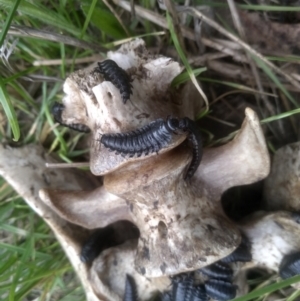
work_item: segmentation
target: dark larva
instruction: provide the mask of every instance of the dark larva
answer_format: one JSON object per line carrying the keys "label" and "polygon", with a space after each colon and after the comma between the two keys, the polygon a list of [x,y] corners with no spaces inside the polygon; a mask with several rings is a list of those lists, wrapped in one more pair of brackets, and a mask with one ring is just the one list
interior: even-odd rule
{"label": "dark larva", "polygon": [[300,252],[296,252],[285,256],[284,257],[280,264],[279,269],[279,274],[282,279],[286,279],[300,274]]}
{"label": "dark larva", "polygon": [[169,116],[165,122],[163,119],[158,119],[139,129],[127,133],[107,134],[103,134],[100,141],[106,147],[112,151],[116,151],[119,154],[132,156],[136,155],[139,157],[143,154],[147,155],[150,153],[156,152],[168,146],[174,134],[177,134],[178,130],[189,132],[189,139],[192,143],[193,149],[193,155],[192,160],[185,176],[185,180],[191,178],[197,169],[200,163],[202,155],[202,142],[200,133],[194,121],[186,117],[180,120],[170,117]]}
{"label": "dark larva", "polygon": [[181,300],[185,301],[186,300],[190,300],[193,293],[194,288],[192,279],[191,279],[181,282],[174,284],[173,285],[173,299],[177,301]]}
{"label": "dark larva", "polygon": [[192,301],[207,301],[208,299],[205,288],[205,286],[200,284],[198,285],[194,288],[193,294],[193,298]]}
{"label": "dark larva", "polygon": [[243,235],[242,234],[242,239],[240,244],[236,250],[221,260],[221,261],[226,263],[237,262],[247,262],[252,260],[251,247],[251,245],[247,238]]}
{"label": "dark larva", "polygon": [[131,276],[127,274],[126,276],[125,291],[124,298],[123,296],[123,301],[136,301],[138,300],[137,289],[136,284],[132,276]]}
{"label": "dark larva", "polygon": [[[182,282],[178,282],[174,284],[172,291],[166,292],[160,296],[158,294],[159,299],[155,299],[153,300],[168,301],[207,301],[208,299],[205,290],[204,285],[200,285],[194,286],[193,284],[193,280],[189,279]],[[127,274],[126,277],[125,293],[122,301],[137,301],[138,299],[136,284],[134,280],[131,276]]]}
{"label": "dark larva", "polygon": [[190,273],[186,273],[188,274],[182,274],[172,277],[172,286],[173,286],[172,290],[164,293],[162,297],[162,301],[207,301],[208,299],[205,289],[204,285],[202,284],[195,285],[194,282],[194,275]]}
{"label": "dark larva", "polygon": [[300,213],[298,212],[293,212],[289,213],[291,214],[292,221],[293,219],[296,223],[300,224]]}
{"label": "dark larva", "polygon": [[236,286],[229,282],[224,281],[220,280],[212,279],[205,282],[205,286],[206,292],[211,298],[221,301],[226,301],[235,298],[236,294]]}
{"label": "dark larva", "polygon": [[95,71],[101,73],[106,81],[109,81],[113,83],[119,90],[124,104],[126,103],[132,93],[132,88],[130,76],[126,73],[127,72],[117,65],[115,61],[108,59],[98,63],[98,68],[95,68]]}
{"label": "dark larva", "polygon": [[55,122],[59,123],[61,125],[80,132],[88,133],[90,132],[90,128],[87,126],[83,124],[76,123],[72,124],[67,124],[62,121],[62,113],[65,107],[63,105],[56,102],[52,108],[52,114],[54,118]]}
{"label": "dark larva", "polygon": [[164,292],[161,297],[161,301],[173,301],[172,297],[172,293],[169,291],[165,292]]}
{"label": "dark larva", "polygon": [[181,118],[179,127],[183,130],[189,132],[189,139],[192,144],[193,150],[193,157],[187,172],[185,176],[185,180],[189,179],[193,176],[200,164],[202,156],[202,141],[201,134],[195,122],[187,117],[186,117],[182,119]]}
{"label": "dark larva", "polygon": [[177,119],[173,118],[168,118],[166,122],[162,119],[159,119],[137,130],[132,131],[127,133],[109,134],[103,134],[101,138],[101,143],[106,147],[112,150],[125,155],[129,154],[132,158],[136,153],[138,157],[145,153],[146,155],[153,152],[157,152],[168,145],[171,140],[173,134],[178,128],[179,123]]}
{"label": "dark larva", "polygon": [[203,274],[212,278],[227,280],[231,280],[233,276],[233,271],[229,265],[225,263],[219,262],[215,262],[217,263],[212,264],[201,269],[199,271]]}

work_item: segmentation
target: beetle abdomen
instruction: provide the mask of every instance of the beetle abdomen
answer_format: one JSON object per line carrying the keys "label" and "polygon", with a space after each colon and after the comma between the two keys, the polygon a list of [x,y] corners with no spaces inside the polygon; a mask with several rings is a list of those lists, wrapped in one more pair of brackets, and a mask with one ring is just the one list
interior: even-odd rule
{"label": "beetle abdomen", "polygon": [[202,144],[201,135],[194,121],[186,117],[179,120],[176,118],[168,117],[166,121],[162,119],[158,119],[139,129],[125,133],[103,134],[100,141],[106,147],[112,151],[116,151],[117,154],[125,155],[129,154],[131,158],[136,154],[139,158],[143,153],[147,155],[154,152],[158,153],[158,151],[168,146],[172,139],[178,130],[182,132],[189,132],[188,139],[192,142],[193,150],[193,157],[184,179],[186,180],[191,178],[197,169],[200,163],[202,155]]}
{"label": "beetle abdomen", "polygon": [[205,282],[205,286],[206,292],[211,298],[221,301],[226,301],[235,298],[236,294],[236,286],[229,282],[224,281],[220,280],[212,279]]}
{"label": "beetle abdomen", "polygon": [[229,265],[225,263],[220,262],[216,262],[216,263],[210,265],[203,268],[199,269],[200,272],[209,277],[212,278],[227,280],[231,280],[233,276],[233,271]]}
{"label": "beetle abdomen", "polygon": [[125,292],[123,299],[123,301],[137,301],[138,299],[137,287],[135,281],[133,277],[127,274],[126,275]]}

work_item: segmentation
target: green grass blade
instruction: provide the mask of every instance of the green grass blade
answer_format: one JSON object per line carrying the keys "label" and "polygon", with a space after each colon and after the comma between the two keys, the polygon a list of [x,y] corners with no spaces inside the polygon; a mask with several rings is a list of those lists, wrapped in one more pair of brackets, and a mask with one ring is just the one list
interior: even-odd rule
{"label": "green grass blade", "polygon": [[209,104],[206,96],[200,87],[192,70],[191,66],[190,66],[186,57],[181,47],[175,32],[171,17],[170,16],[168,12],[167,11],[167,16],[166,14],[168,26],[170,31],[173,42],[176,49],[189,75],[191,80],[194,84],[197,89],[205,102],[206,106],[206,111],[210,110],[209,109]]}
{"label": "green grass blade", "polygon": [[233,299],[232,301],[246,301],[251,300],[258,297],[262,296],[265,294],[274,292],[279,290],[290,285],[295,283],[300,282],[300,276],[298,275],[291,278],[281,281],[277,283],[272,284],[262,288],[255,290],[244,296]]}
{"label": "green grass blade", "polygon": [[[33,4],[26,1],[22,1],[18,7],[18,11],[22,14],[34,19],[38,20],[54,27],[59,28],[72,34],[76,36],[80,36],[80,30],[65,20],[63,16],[58,13],[51,10],[46,7],[39,5],[36,0]],[[14,5],[11,0],[0,0],[0,7],[8,8],[12,8]],[[20,2],[20,0],[17,1]]]}
{"label": "green grass blade", "polygon": [[20,130],[15,111],[11,102],[9,95],[3,82],[2,78],[0,78],[0,101],[2,105],[6,115],[11,128],[13,133],[14,139],[16,141],[18,141],[20,137]]}
{"label": "green grass blade", "polygon": [[220,84],[240,90],[248,92],[257,93],[274,97],[275,96],[274,94],[265,92],[266,93],[260,93],[259,91],[244,85],[237,83],[230,82],[221,80],[217,80],[209,78],[204,78],[200,77],[199,80],[202,81],[214,83]]}
{"label": "green grass blade", "polygon": [[250,54],[257,64],[266,74],[276,85],[284,94],[297,108],[299,106],[296,101],[293,97],[282,84],[277,77],[265,63],[259,58]]}
{"label": "green grass blade", "polygon": [[15,13],[21,1],[22,0],[16,0],[14,4],[12,2],[11,5],[11,10],[8,16],[2,29],[2,31],[0,37],[0,45],[1,47],[5,39],[11,23],[13,19]]}
{"label": "green grass blade", "polygon": [[131,37],[119,40],[118,40],[104,44],[102,46],[108,49],[118,46],[136,39],[139,38],[151,37],[156,36],[164,35],[167,34],[163,31],[158,31],[154,32],[143,34],[131,36]]}
{"label": "green grass blade", "polygon": [[93,0],[91,4],[89,6],[86,16],[85,22],[83,27],[82,30],[80,37],[82,38],[84,35],[91,20],[91,18],[94,12],[96,5],[98,1],[99,0]]}
{"label": "green grass blade", "polygon": [[35,67],[33,66],[27,69],[22,70],[24,71],[17,72],[10,76],[5,78],[6,79],[3,79],[4,84],[6,84],[23,76],[25,76],[32,73],[37,70],[38,70],[38,67]]}
{"label": "green grass blade", "polygon": [[271,11],[276,12],[299,12],[300,10],[300,6],[281,6],[265,5],[257,4],[259,5],[243,4],[237,4],[238,7],[243,9],[260,11],[264,11],[271,12]]}
{"label": "green grass blade", "polygon": [[300,295],[300,290],[297,290],[291,294],[286,300],[286,301],[290,301],[299,300],[299,298],[298,298]]}
{"label": "green grass blade", "polygon": [[[19,265],[16,270],[11,285],[9,292],[9,301],[16,301],[15,294],[17,289],[19,278],[20,278],[22,273],[24,272],[22,268],[22,265]],[[31,246],[30,240],[31,239],[27,240],[25,244],[25,248],[22,255],[20,259],[21,262],[25,262],[29,260],[30,259],[31,251],[32,251]]]}
{"label": "green grass blade", "polygon": [[[119,23],[118,21],[112,13],[104,9],[97,7],[95,7],[91,12],[90,5],[89,3],[88,5],[82,4],[82,9],[85,15],[90,18],[91,23],[104,33],[111,37],[115,39],[122,39],[127,37],[127,36],[122,27]],[[89,16],[87,15],[92,14]]]}
{"label": "green grass blade", "polygon": [[[189,80],[190,78],[188,72],[183,72],[174,78],[171,84],[172,87],[176,87],[176,86],[181,84]],[[205,67],[202,68],[194,69],[192,71],[195,77],[196,77],[202,73],[203,72],[207,70],[207,68]]]}
{"label": "green grass blade", "polygon": [[300,109],[297,109],[293,110],[276,115],[274,115],[270,117],[266,118],[262,120],[261,121],[262,124],[272,122],[272,121],[276,121],[280,119],[288,117],[293,115],[298,114],[300,113]]}
{"label": "green grass blade", "polygon": [[[18,141],[20,137],[20,131],[16,116],[15,111],[10,100],[10,98],[6,90],[6,88],[3,82],[2,78],[0,78],[0,101],[2,105],[13,133],[14,139],[16,141]],[[11,23],[13,19],[15,13],[21,1],[22,0],[16,0],[15,3],[11,3],[11,9],[3,27],[2,30],[0,37],[0,46],[2,46],[5,39]]]}

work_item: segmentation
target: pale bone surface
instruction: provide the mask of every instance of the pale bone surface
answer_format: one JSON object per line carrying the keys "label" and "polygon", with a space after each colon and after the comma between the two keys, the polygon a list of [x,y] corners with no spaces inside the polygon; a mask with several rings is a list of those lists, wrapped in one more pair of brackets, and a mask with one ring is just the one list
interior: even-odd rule
{"label": "pale bone surface", "polygon": [[252,247],[251,251],[252,255],[252,262],[245,265],[245,267],[262,267],[278,272],[278,268],[284,256],[294,252],[300,251],[300,231],[299,216],[295,215],[291,212],[285,211],[278,211],[273,213],[259,212],[247,218],[244,222],[240,224],[241,231],[244,232],[251,243]]}
{"label": "pale bone surface", "polygon": [[[96,65],[91,66],[86,69],[73,72],[66,80],[64,86],[65,95],[63,101],[65,108],[62,114],[62,119],[65,124],[79,123],[87,125],[92,130],[90,168],[95,175],[102,175],[115,170],[126,163],[138,160],[143,160],[145,156],[131,158],[118,155],[104,147],[99,141],[102,134],[127,132],[142,127],[159,118],[165,119],[170,115],[177,118],[188,117],[192,119],[199,113],[203,102],[193,85],[189,83],[177,90],[170,88],[172,80],[184,70],[179,64],[170,58],[149,54],[142,39],[137,39],[124,45],[115,52],[108,52],[107,57],[113,60],[131,76],[133,89],[133,93],[127,103],[123,103],[119,90],[110,81],[105,81],[99,73],[92,72]],[[159,152],[165,152],[175,147],[185,139],[187,135],[176,135],[170,144]],[[152,154],[146,156],[147,158],[156,154]]]}
{"label": "pale bone surface", "polygon": [[96,292],[100,293],[99,290],[103,284],[108,287],[119,296],[121,301],[124,291],[124,286],[126,274],[130,274],[138,285],[137,287],[138,291],[139,300],[149,300],[152,296],[158,292],[162,292],[170,289],[171,285],[170,277],[164,277],[148,278],[138,273],[134,267],[134,263],[136,251],[137,240],[129,240],[121,245],[104,251],[93,263],[93,265],[90,271],[90,276],[91,282]]}
{"label": "pale bone surface", "polygon": [[[267,269],[270,272],[274,272],[279,273],[279,266],[284,257],[292,253],[300,252],[300,216],[299,214],[287,211],[282,211],[270,212],[260,211],[249,216],[239,223],[240,230],[243,232],[251,244],[252,261],[245,263],[235,263],[232,266],[235,271],[234,284],[236,284],[238,288],[238,292],[237,296],[241,296],[248,293],[249,288],[246,275],[248,269],[259,268]],[[292,286],[299,290],[299,284],[293,284]]]}
{"label": "pale bone surface", "polygon": [[300,191],[300,142],[296,142],[285,146],[277,150],[273,158],[272,166],[270,174],[265,181],[264,188],[264,197],[265,205],[268,210],[289,210],[300,211],[300,203],[299,199]]}
{"label": "pale bone surface", "polygon": [[190,184],[182,179],[190,156],[183,145],[168,152],[144,161],[136,162],[125,168],[106,176],[104,180],[104,187],[110,192],[127,200],[130,208],[130,215],[140,231],[140,235],[135,262],[138,272],[147,277],[159,277],[165,275],[172,275],[203,267],[231,253],[238,245],[240,241],[239,231],[223,214],[220,204],[204,196],[196,196]]}
{"label": "pale bone surface", "polygon": [[[245,121],[239,134],[235,140],[223,146],[205,150],[203,160],[191,184],[184,182],[182,178],[190,152],[184,152],[182,146],[169,152],[152,157],[144,161],[139,161],[105,177],[104,182],[105,188],[84,192],[80,194],[67,191],[57,191],[43,190],[41,195],[48,205],[65,218],[86,227],[91,228],[91,220],[94,227],[103,227],[119,218],[131,220],[137,223],[144,236],[150,230],[148,241],[154,238],[159,233],[165,234],[164,224],[159,223],[162,217],[159,213],[164,214],[165,224],[171,230],[181,225],[185,225],[182,236],[188,239],[193,235],[200,237],[205,241],[210,241],[212,233],[202,230],[204,225],[209,221],[215,226],[216,233],[221,233],[219,218],[229,225],[229,229],[224,229],[222,234],[231,233],[237,233],[235,228],[227,222],[223,215],[219,201],[223,191],[231,187],[235,183],[243,184],[257,181],[269,173],[269,157],[257,116],[252,110],[247,109]],[[100,255],[90,270],[90,277],[92,284],[97,291],[103,289],[98,283],[107,283],[122,298],[124,291],[125,273],[133,274],[137,283],[142,283],[140,277],[146,281],[138,287],[140,294],[147,296],[154,292],[153,286],[147,285],[147,278],[137,273],[133,265],[124,265],[125,260],[121,261],[117,258],[127,258],[131,262],[135,261],[136,246],[131,246],[130,253],[127,246],[125,252],[122,246],[110,249]],[[179,189],[180,201],[174,205],[171,200],[164,198],[165,203],[161,202],[162,209],[156,204],[150,203],[151,207],[145,201],[147,195],[152,199],[151,192],[147,186],[160,190],[163,195],[173,198],[175,190]],[[178,223],[176,218],[177,212],[190,212],[196,209],[205,211],[199,214],[203,218],[203,222],[195,217],[195,223],[191,224],[188,215]],[[230,253],[229,248],[216,242],[211,246],[216,252],[215,261]],[[112,197],[112,190],[118,195],[131,195],[135,191],[139,203],[127,200],[128,205],[125,210],[123,198]],[[211,185],[215,188],[221,187],[215,193],[205,178],[205,174],[210,179],[216,178]],[[257,160],[245,160],[245,153],[253,155]],[[87,206],[95,210],[89,209],[89,215],[85,217],[82,213]],[[235,241],[229,238],[232,243],[232,251],[239,242],[239,238]],[[118,270],[108,263],[116,260],[118,264]],[[166,204],[172,204],[174,209],[165,210]],[[250,177],[244,178],[244,169],[248,171]],[[230,180],[218,175],[225,174],[225,169]],[[153,262],[153,270],[161,271],[159,264],[156,268]],[[142,217],[149,216],[149,221],[142,222]],[[174,250],[176,253],[176,243],[169,240],[169,245],[174,244]],[[106,204],[111,212],[113,219],[107,213]],[[131,210],[138,213],[142,216],[133,216]],[[198,244],[199,254],[204,251]],[[156,187],[159,182],[164,183],[161,187]],[[162,283],[166,284],[166,279],[161,277]],[[107,255],[114,259],[106,261]],[[95,206],[96,202],[100,202],[101,206]],[[143,248],[144,241],[138,243]],[[165,185],[169,185],[166,190],[162,189]],[[150,228],[153,222],[155,231]],[[139,173],[135,170],[139,164]],[[173,187],[169,182],[173,178]],[[171,223],[170,216],[175,218]],[[205,172],[200,173],[201,167]],[[227,166],[230,161],[232,166]],[[155,248],[161,248],[157,244]],[[106,300],[114,300],[113,297]],[[149,252],[153,251],[149,247]],[[140,187],[140,191],[136,190]]]}
{"label": "pale bone surface", "polygon": [[228,188],[236,186],[249,184],[263,179],[269,174],[270,168],[270,160],[263,132],[261,129],[260,122],[256,113],[251,108],[246,108],[245,113],[246,117],[240,130],[232,141],[224,145],[217,148],[208,149],[204,150],[201,164],[194,176],[193,175],[192,181],[199,194],[206,193],[212,197],[218,199]]}

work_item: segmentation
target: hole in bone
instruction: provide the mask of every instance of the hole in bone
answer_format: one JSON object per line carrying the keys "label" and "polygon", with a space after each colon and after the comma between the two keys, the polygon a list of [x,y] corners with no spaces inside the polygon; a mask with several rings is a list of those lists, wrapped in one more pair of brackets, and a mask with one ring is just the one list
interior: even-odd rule
{"label": "hole in bone", "polygon": [[263,180],[253,184],[233,187],[224,192],[221,199],[222,205],[225,212],[228,217],[235,221],[239,221],[248,215],[255,212],[255,211],[262,210]]}
{"label": "hole in bone", "polygon": [[166,224],[162,221],[161,220],[158,224],[158,231],[161,238],[166,238],[168,233],[168,230]]}
{"label": "hole in bone", "polygon": [[112,94],[109,92],[107,92],[108,97],[111,98],[112,98]]}
{"label": "hole in bone", "polygon": [[80,256],[81,257],[81,261],[87,263],[91,262],[104,250],[121,244],[128,240],[138,238],[140,234],[138,228],[132,223],[128,221],[118,221],[107,226],[107,227],[95,229],[89,237],[87,237],[85,242],[83,243]]}

